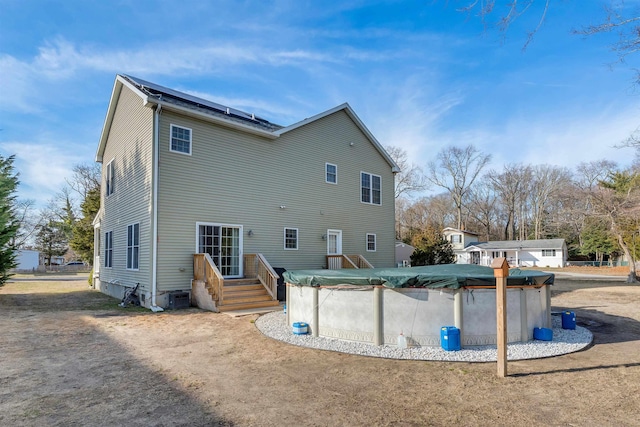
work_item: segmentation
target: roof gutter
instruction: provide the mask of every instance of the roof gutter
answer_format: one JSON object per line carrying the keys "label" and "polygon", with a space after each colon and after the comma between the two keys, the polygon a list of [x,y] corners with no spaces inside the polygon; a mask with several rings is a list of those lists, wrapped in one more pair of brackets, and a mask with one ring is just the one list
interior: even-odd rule
{"label": "roof gutter", "polygon": [[248,133],[274,140],[280,136],[272,132],[230,121],[223,118],[219,118],[202,112],[166,102],[160,99],[159,99],[145,95],[143,97],[143,105],[148,106],[156,105],[167,110],[177,111],[185,115],[195,117],[206,121],[215,123],[225,127],[231,128]]}

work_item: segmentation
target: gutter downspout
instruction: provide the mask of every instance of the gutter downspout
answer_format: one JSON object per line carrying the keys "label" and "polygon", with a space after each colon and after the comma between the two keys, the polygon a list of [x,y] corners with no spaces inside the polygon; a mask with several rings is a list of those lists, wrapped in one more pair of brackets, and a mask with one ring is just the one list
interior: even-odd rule
{"label": "gutter downspout", "polygon": [[153,229],[152,242],[153,246],[152,253],[152,297],[150,309],[154,312],[159,312],[164,311],[163,308],[156,305],[157,293],[157,243],[158,239],[157,222],[158,217],[157,213],[158,201],[157,203],[158,191],[158,179],[159,173],[158,169],[159,165],[159,118],[162,107],[161,105],[157,105],[154,114],[153,168],[152,193],[152,208],[153,212],[152,217],[152,223]]}

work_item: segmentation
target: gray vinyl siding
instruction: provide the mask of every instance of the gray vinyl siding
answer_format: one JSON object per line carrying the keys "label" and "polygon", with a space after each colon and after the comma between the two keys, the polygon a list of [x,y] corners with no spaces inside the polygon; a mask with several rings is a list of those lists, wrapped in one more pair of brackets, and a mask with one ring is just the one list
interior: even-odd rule
{"label": "gray vinyl siding", "polygon": [[[196,249],[196,222],[243,225],[244,253],[263,253],[272,266],[293,269],[325,267],[327,244],[322,238],[329,228],[343,230],[343,254],[363,254],[375,267],[390,267],[394,265],[395,252],[393,175],[391,167],[343,110],[286,133],[276,140],[272,140],[222,127],[164,110],[160,122],[160,155],[158,210],[158,289],[162,291],[189,289],[192,272],[192,255]],[[370,205],[360,202],[360,171],[382,176],[382,206]],[[169,129],[171,124],[192,128],[192,156],[169,152]],[[283,232],[285,227],[299,228],[299,250],[284,250]],[[338,165],[338,185],[325,183],[325,162]],[[377,237],[377,252],[366,252],[366,233],[375,233]],[[253,231],[253,236],[247,236],[248,229]]]}
{"label": "gray vinyl siding", "polygon": [[[104,209],[104,215],[100,225],[101,253],[100,281],[105,282],[115,282],[122,285],[132,286],[139,282],[142,289],[148,292],[151,288],[151,185],[153,126],[153,109],[142,106],[142,99],[127,88],[123,87],[117,103],[116,110],[103,155],[103,166],[101,204]],[[135,223],[140,223],[140,236],[139,269],[135,271],[126,269],[127,242],[127,226]],[[113,231],[113,268],[104,268],[104,234]],[[113,160],[114,167],[114,193],[105,197],[105,179],[106,165]]]}

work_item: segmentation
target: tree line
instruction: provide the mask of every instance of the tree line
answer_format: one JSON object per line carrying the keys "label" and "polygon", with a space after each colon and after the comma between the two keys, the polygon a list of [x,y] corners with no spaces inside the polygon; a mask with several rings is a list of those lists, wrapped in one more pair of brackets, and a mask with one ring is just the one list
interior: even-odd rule
{"label": "tree line", "polygon": [[101,171],[99,164],[78,164],[73,167],[71,178],[66,179],[66,184],[43,208],[37,208],[34,200],[19,200],[16,195],[19,184],[19,176],[14,169],[14,156],[4,157],[0,155],[0,286],[10,277],[9,270],[16,267],[17,251],[21,249],[38,250],[43,257],[46,265],[51,265],[56,257],[67,256],[92,266],[94,241],[92,223],[100,207],[100,193]]}
{"label": "tree line", "polygon": [[[435,159],[422,167],[408,162],[406,151],[390,146],[388,150],[402,169],[396,180],[396,234],[398,239],[418,247],[425,238],[425,230],[432,234],[441,232],[446,226],[479,233],[480,240],[518,240],[564,238],[568,245],[570,259],[585,259],[601,261],[623,255],[630,261],[630,277],[635,279],[634,261],[640,252],[640,163],[637,159],[631,166],[623,167],[611,161],[601,160],[580,164],[573,169],[552,165],[507,164],[500,168],[490,169],[491,156],[470,145],[465,147],[446,147],[436,154]],[[435,194],[422,197],[414,197],[425,190],[433,190]],[[632,145],[638,149],[640,144]]]}

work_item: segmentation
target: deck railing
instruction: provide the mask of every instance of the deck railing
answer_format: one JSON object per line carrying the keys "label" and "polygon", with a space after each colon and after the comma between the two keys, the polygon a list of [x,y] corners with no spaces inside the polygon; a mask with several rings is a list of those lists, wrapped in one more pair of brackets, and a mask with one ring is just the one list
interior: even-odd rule
{"label": "deck railing", "polygon": [[358,255],[347,255],[347,256],[357,267],[358,268],[374,268],[372,264],[367,261],[362,255],[356,254]]}
{"label": "deck railing", "polygon": [[220,272],[214,263],[211,257],[208,253],[201,253],[197,254],[194,254],[194,280],[200,280],[204,281],[207,288],[211,290],[213,300],[218,302],[218,304],[222,305],[224,279]]}
{"label": "deck railing", "polygon": [[357,269],[359,267],[350,260],[346,255],[327,255],[327,263],[328,269],[333,270],[351,268]]}
{"label": "deck railing", "polygon": [[273,300],[277,300],[277,283],[279,276],[273,269],[262,254],[258,253],[259,254],[244,254],[244,273],[245,277],[256,277],[261,283],[270,295]]}

